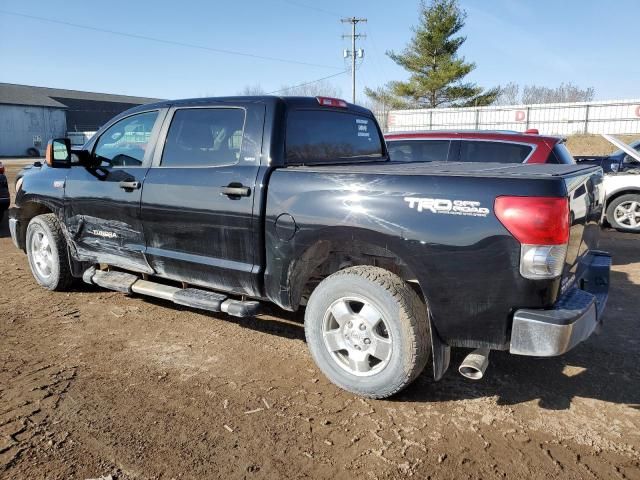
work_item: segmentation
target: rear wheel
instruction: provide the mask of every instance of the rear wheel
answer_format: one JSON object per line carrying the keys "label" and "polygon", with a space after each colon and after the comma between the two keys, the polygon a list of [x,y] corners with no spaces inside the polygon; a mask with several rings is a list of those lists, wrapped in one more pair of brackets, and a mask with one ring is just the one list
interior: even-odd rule
{"label": "rear wheel", "polygon": [[348,391],[370,398],[384,398],[390,396],[406,387],[421,373],[427,363],[430,351],[427,308],[410,286],[392,273],[378,267],[358,266],[345,269],[328,277],[319,284],[310,297],[305,314],[305,333],[312,356],[320,369],[333,383]]}
{"label": "rear wheel", "polygon": [[619,197],[612,201],[607,208],[606,216],[608,221],[612,227],[620,231],[633,232],[640,232],[640,195],[636,194],[627,194]]}
{"label": "rear wheel", "polygon": [[33,276],[40,285],[50,290],[65,291],[72,285],[74,279],[71,275],[66,242],[55,214],[44,214],[33,218],[28,225],[26,235],[26,245],[28,260]]}

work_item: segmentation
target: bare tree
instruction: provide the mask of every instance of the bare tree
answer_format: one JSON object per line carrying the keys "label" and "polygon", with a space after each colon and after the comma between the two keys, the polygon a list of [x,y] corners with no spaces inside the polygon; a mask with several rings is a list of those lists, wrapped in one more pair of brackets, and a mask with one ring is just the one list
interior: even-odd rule
{"label": "bare tree", "polygon": [[580,102],[593,100],[595,93],[594,87],[582,89],[570,82],[566,83],[561,83],[558,87],[552,88],[532,85],[523,87],[522,100],[522,104],[549,103]]}
{"label": "bare tree", "polygon": [[375,94],[371,95],[368,95],[367,100],[361,105],[372,111],[376,117],[383,131],[386,132],[388,128],[387,121],[389,111],[395,108],[401,108],[405,106],[402,102],[398,102],[397,98],[391,94],[389,94],[383,87],[379,87],[376,89],[367,89]]}
{"label": "bare tree", "polygon": [[238,94],[238,95],[247,96],[254,96],[265,95],[266,93],[262,86],[261,85],[256,83],[257,84],[251,85],[246,85]]}
{"label": "bare tree", "polygon": [[284,85],[278,90],[277,94],[287,96],[316,96],[339,97],[342,95],[342,91],[340,87],[334,85],[326,80],[316,82],[293,86]]}
{"label": "bare tree", "polygon": [[500,93],[496,100],[495,105],[534,104],[577,102],[591,101],[595,96],[595,90],[593,87],[581,88],[571,82],[563,83],[556,87],[550,87],[534,85],[526,85],[522,87],[512,82],[500,88]]}
{"label": "bare tree", "polygon": [[520,103],[520,86],[513,82],[511,82],[503,86],[500,87],[500,91],[493,105],[512,105]]}

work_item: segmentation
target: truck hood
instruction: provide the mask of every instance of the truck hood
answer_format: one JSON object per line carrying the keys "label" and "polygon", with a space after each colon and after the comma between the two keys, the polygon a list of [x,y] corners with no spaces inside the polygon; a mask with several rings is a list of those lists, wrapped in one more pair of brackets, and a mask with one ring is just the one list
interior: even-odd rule
{"label": "truck hood", "polygon": [[607,134],[601,135],[608,141],[628,155],[632,158],[637,162],[640,162],[640,152],[636,151],[634,148],[611,135]]}

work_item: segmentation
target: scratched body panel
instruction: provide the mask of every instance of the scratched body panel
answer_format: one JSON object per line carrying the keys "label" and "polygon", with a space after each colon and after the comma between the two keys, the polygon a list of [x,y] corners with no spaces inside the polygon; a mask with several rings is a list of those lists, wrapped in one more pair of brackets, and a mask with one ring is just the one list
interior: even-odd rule
{"label": "scratched body panel", "polygon": [[[545,281],[526,280],[519,273],[520,245],[493,214],[493,205],[497,195],[566,196],[566,182],[560,177],[540,175],[537,181],[531,181],[537,171],[521,177],[487,173],[480,175],[446,172],[451,166],[439,168],[435,163],[406,165],[403,173],[385,166],[371,166],[291,168],[276,171],[271,175],[267,202],[266,235],[267,260],[265,282],[269,298],[286,307],[294,308],[300,298],[293,279],[301,261],[328,239],[338,246],[356,241],[375,245],[399,257],[415,276],[427,298],[434,323],[441,337],[449,344],[463,346],[489,345],[493,348],[504,348],[509,338],[510,316],[515,308],[544,308],[553,305],[560,292],[560,279]],[[282,241],[276,231],[276,219],[285,211],[295,219],[297,232],[291,240]],[[592,215],[574,236],[573,243],[580,244],[584,228],[597,233],[599,208]],[[449,202],[450,211],[438,211]],[[579,177],[590,178],[592,171]]]}

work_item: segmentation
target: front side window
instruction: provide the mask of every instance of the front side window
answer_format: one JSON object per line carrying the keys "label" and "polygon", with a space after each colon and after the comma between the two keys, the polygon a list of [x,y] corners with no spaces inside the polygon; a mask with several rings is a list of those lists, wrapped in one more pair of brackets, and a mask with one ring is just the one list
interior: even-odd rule
{"label": "front side window", "polygon": [[450,144],[450,140],[399,140],[388,142],[388,150],[391,161],[406,162],[420,162],[443,161],[447,161]]}
{"label": "front side window", "polygon": [[338,163],[353,160],[379,159],[384,157],[381,136],[374,120],[367,116],[332,110],[293,110],[288,113],[287,119],[286,142],[286,159],[288,164],[327,163]]}
{"label": "front side window", "polygon": [[167,167],[210,167],[234,165],[238,163],[241,150],[245,117],[244,110],[236,108],[195,108],[177,110],[173,117],[168,133],[160,166]]}
{"label": "front side window", "polygon": [[127,166],[132,167],[141,166],[148,146],[152,130],[158,116],[158,111],[153,111],[130,116],[118,121],[106,130],[100,137],[96,145],[94,152],[97,161],[104,167],[122,167]]}
{"label": "front side window", "polygon": [[461,142],[459,162],[485,162],[508,163],[523,163],[532,151],[532,147],[530,145],[514,143],[510,143],[494,141],[469,141],[463,140]]}

